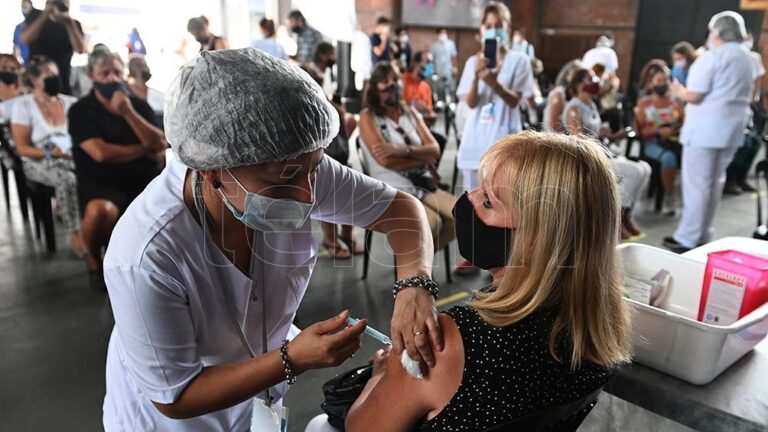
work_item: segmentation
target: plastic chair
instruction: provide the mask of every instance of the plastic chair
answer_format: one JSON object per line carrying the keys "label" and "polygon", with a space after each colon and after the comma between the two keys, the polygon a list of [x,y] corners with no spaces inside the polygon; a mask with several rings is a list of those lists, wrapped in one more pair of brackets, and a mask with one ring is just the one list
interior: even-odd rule
{"label": "plastic chair", "polygon": [[23,171],[21,160],[12,144],[11,134],[8,125],[2,124],[0,128],[0,167],[0,175],[2,176],[3,188],[7,210],[10,210],[9,171],[13,171],[22,217],[24,221],[28,221],[28,195],[26,185],[26,178]]}
{"label": "plastic chair", "polygon": [[[372,241],[373,231],[365,229],[364,246],[363,269],[362,280],[366,280],[368,273],[370,257],[370,252],[372,245]],[[364,152],[362,148],[362,142],[360,137],[358,136],[355,142],[358,158],[360,162],[362,171],[366,176],[370,176],[370,171],[366,161]],[[443,250],[446,270],[446,279],[448,283],[452,283],[451,267],[450,246],[446,246]],[[396,257],[393,256],[393,270],[395,282],[397,279],[397,266]]]}
{"label": "plastic chair", "polygon": [[602,386],[583,398],[540,410],[509,422],[501,424],[485,430],[484,432],[518,431],[535,432],[575,432],[597,403],[597,397],[602,390]]}
{"label": "plastic chair", "polygon": [[32,205],[34,226],[36,237],[41,239],[41,227],[44,234],[46,248],[47,252],[52,253],[56,252],[56,241],[53,212],[51,201],[55,194],[55,188],[46,185],[28,180],[26,183]]}

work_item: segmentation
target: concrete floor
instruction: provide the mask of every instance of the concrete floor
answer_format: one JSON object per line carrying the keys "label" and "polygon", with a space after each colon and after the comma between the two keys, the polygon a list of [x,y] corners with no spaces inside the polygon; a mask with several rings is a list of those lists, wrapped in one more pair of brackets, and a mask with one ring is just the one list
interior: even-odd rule
{"label": "concrete floor", "polygon": [[[0,205],[0,325],[0,431],[74,430],[83,431],[101,430],[101,408],[104,391],[104,365],[108,338],[113,324],[109,301],[105,294],[89,290],[85,265],[68,252],[63,230],[59,229],[59,251],[51,256],[44,254],[42,245],[23,222],[14,195],[10,212]],[[391,258],[382,236],[375,236],[373,258],[368,281],[361,281],[362,258],[346,262],[320,258],[310,283],[310,287],[298,313],[299,324],[303,326],[331,316],[348,307],[354,316],[368,318],[372,326],[386,333],[393,303],[389,289],[392,279]],[[623,430],[628,431],[684,431],[688,429],[611,396],[603,394],[601,401],[580,430],[587,431]],[[301,432],[309,419],[320,413],[321,384],[335,374],[366,362],[369,355],[379,347],[376,342],[366,339],[358,355],[336,369],[309,372],[302,376],[286,398],[290,410],[290,432]],[[716,219],[717,236],[750,236],[755,225],[755,195],[743,195],[738,197],[726,197]],[[648,235],[640,242],[658,246],[662,238],[675,230],[676,219],[653,214],[647,209],[651,203],[643,202],[638,207],[635,217]],[[445,284],[444,262],[441,254],[436,260],[435,277],[442,284],[443,297],[477,288],[486,283],[485,277],[455,278],[453,284]],[[450,145],[442,168],[445,178],[450,178],[455,149]],[[459,256],[454,243],[452,261],[457,263]]]}

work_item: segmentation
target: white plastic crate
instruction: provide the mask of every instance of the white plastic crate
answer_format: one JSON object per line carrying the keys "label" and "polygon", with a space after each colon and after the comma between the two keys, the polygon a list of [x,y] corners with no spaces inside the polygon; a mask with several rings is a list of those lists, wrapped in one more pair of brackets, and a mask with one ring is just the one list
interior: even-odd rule
{"label": "white plastic crate", "polygon": [[672,279],[671,290],[661,309],[626,299],[634,307],[632,340],[634,361],[694,384],[703,385],[711,381],[765,338],[768,333],[768,303],[762,306],[729,326],[718,326],[706,324],[697,321],[702,285],[706,263],[672,253],[662,249],[640,244],[623,244],[617,248],[623,260],[625,275],[648,280],[662,268],[670,272]]}

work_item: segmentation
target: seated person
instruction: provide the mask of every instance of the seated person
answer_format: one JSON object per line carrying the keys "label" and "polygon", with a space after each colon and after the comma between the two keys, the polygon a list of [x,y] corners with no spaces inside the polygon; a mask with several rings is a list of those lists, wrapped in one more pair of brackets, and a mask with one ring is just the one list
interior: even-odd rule
{"label": "seated person", "polygon": [[565,128],[561,121],[565,105],[568,100],[566,92],[573,71],[580,68],[580,60],[576,59],[569,62],[562,67],[555,80],[555,86],[548,92],[543,117],[543,126],[545,131],[554,132],[564,132]]}
{"label": "seated person", "polygon": [[347,432],[485,430],[552,406],[580,399],[602,387],[620,365],[630,359],[630,314],[623,300],[619,263],[615,251],[620,223],[618,193],[611,162],[598,143],[591,139],[546,133],[526,132],[504,138],[489,148],[480,162],[480,187],[462,196],[455,205],[459,248],[464,257],[493,273],[493,284],[477,293],[468,305],[455,307],[438,317],[444,337],[444,348],[436,353],[436,363],[422,380],[405,373],[398,356],[376,353],[373,375],[346,417]]}
{"label": "seated person", "polygon": [[69,129],[73,142],[73,153],[76,166],[79,198],[82,214],[81,235],[87,251],[87,266],[89,270],[91,287],[96,289],[105,290],[102,267],[102,252],[118,219],[132,201],[158,173],[167,144],[163,133],[154,123],[154,113],[151,107],[143,100],[127,93],[124,77],[124,65],[118,54],[104,50],[96,50],[88,58],[88,72],[93,82],[93,90],[71,107],[69,114]]}
{"label": "seated person", "polygon": [[62,85],[57,65],[53,60],[42,56],[33,56],[28,63],[26,74],[33,91],[29,94],[19,97],[14,104],[11,120],[12,133],[17,152],[21,158],[26,179],[55,188],[56,201],[61,209],[61,215],[65,226],[70,235],[70,246],[74,253],[82,257],[85,253],[83,243],[80,237],[80,218],[77,194],[77,184],[71,152],[72,142],[68,132],[67,114],[71,106],[76,102],[75,98],[61,93]]}
{"label": "seated person", "polygon": [[643,144],[644,156],[658,161],[661,168],[661,180],[664,190],[664,200],[663,213],[672,216],[676,214],[675,181],[679,171],[681,147],[679,143],[679,134],[683,123],[684,115],[682,107],[673,101],[669,93],[670,71],[661,60],[653,60],[646,65],[641,75],[645,81],[640,87],[647,96],[640,99],[635,110],[635,117],[638,131]]}
{"label": "seated person", "polygon": [[332,98],[336,92],[337,84],[334,80],[333,67],[336,63],[336,49],[331,43],[325,42],[320,42],[315,47],[312,60],[304,66],[313,71],[320,79],[319,83],[328,97]]}
{"label": "seated person", "polygon": [[253,41],[252,47],[263,51],[277,58],[284,60],[288,60],[288,57],[283,47],[276,41],[276,35],[275,22],[272,20],[265,17],[260,20],[259,25],[262,38],[258,40]]}
{"label": "seated person", "polygon": [[10,102],[22,94],[19,77],[21,70],[21,65],[15,56],[10,54],[0,54],[0,124],[6,124],[10,123],[10,119],[15,101]]}
{"label": "seated person", "polygon": [[[432,88],[430,84],[432,77],[435,73],[433,58],[431,53],[427,51],[421,51],[416,53],[413,57],[410,70],[403,75],[403,98],[406,104],[416,109],[422,116],[429,129],[433,127],[437,119],[437,115],[433,107],[433,95]],[[447,140],[444,136],[431,130],[431,132],[440,147],[441,157],[444,150]],[[440,156],[438,159],[438,165],[441,158]]]}
{"label": "seated person", "polygon": [[[600,93],[600,84],[598,79],[590,69],[579,69],[573,72],[569,85],[568,92],[570,99],[565,108],[562,120],[567,132],[571,134],[583,134],[598,138],[610,136],[611,132],[607,125],[603,126],[597,106],[593,99]],[[642,192],[650,180],[651,168],[646,162],[637,162],[612,155],[612,162],[619,180],[622,202],[621,237],[624,241],[643,234],[632,220],[632,209],[635,203],[640,200]]]}
{"label": "seated person", "polygon": [[455,200],[452,195],[438,188],[438,180],[434,169],[441,150],[418,111],[411,109],[403,104],[396,69],[388,62],[379,62],[374,68],[364,95],[364,109],[360,115],[360,136],[363,143],[363,151],[371,176],[387,184],[417,197],[424,205],[431,226],[436,251],[448,245],[455,236],[452,209]]}
{"label": "seated person", "polygon": [[128,88],[132,96],[138,97],[147,102],[154,111],[157,125],[162,123],[164,109],[165,97],[164,93],[154,88],[148,86],[147,82],[152,78],[152,74],[144,56],[136,55],[132,55],[128,62]]}
{"label": "seated person", "polygon": [[[359,255],[365,252],[364,245],[356,241],[353,236],[353,225],[342,225],[340,231],[337,224],[321,221],[320,223],[323,234],[323,245],[328,256],[335,259],[349,259],[354,255]],[[339,130],[337,135],[325,150],[325,154],[332,158],[344,166],[348,166],[349,150],[349,138],[357,127],[357,123],[352,114],[347,113],[343,105],[330,99],[331,103],[336,110],[341,120]],[[307,64],[300,67],[316,82],[322,86],[323,78],[312,68]]]}

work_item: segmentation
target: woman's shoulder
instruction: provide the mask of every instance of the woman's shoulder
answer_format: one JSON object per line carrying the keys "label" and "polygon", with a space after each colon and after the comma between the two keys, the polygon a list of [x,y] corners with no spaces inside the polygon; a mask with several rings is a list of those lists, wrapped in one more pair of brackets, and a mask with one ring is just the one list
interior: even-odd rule
{"label": "woman's shoulder", "polygon": [[24,94],[13,99],[14,103],[13,105],[15,109],[20,110],[28,110],[32,107],[35,102],[34,99],[34,95],[30,94]]}
{"label": "woman's shoulder", "polygon": [[[11,108],[10,117],[12,123],[18,123],[21,119],[25,119],[29,118],[34,102],[33,94],[25,94],[12,99],[8,101]],[[22,123],[26,123],[30,120],[26,120]]]}

